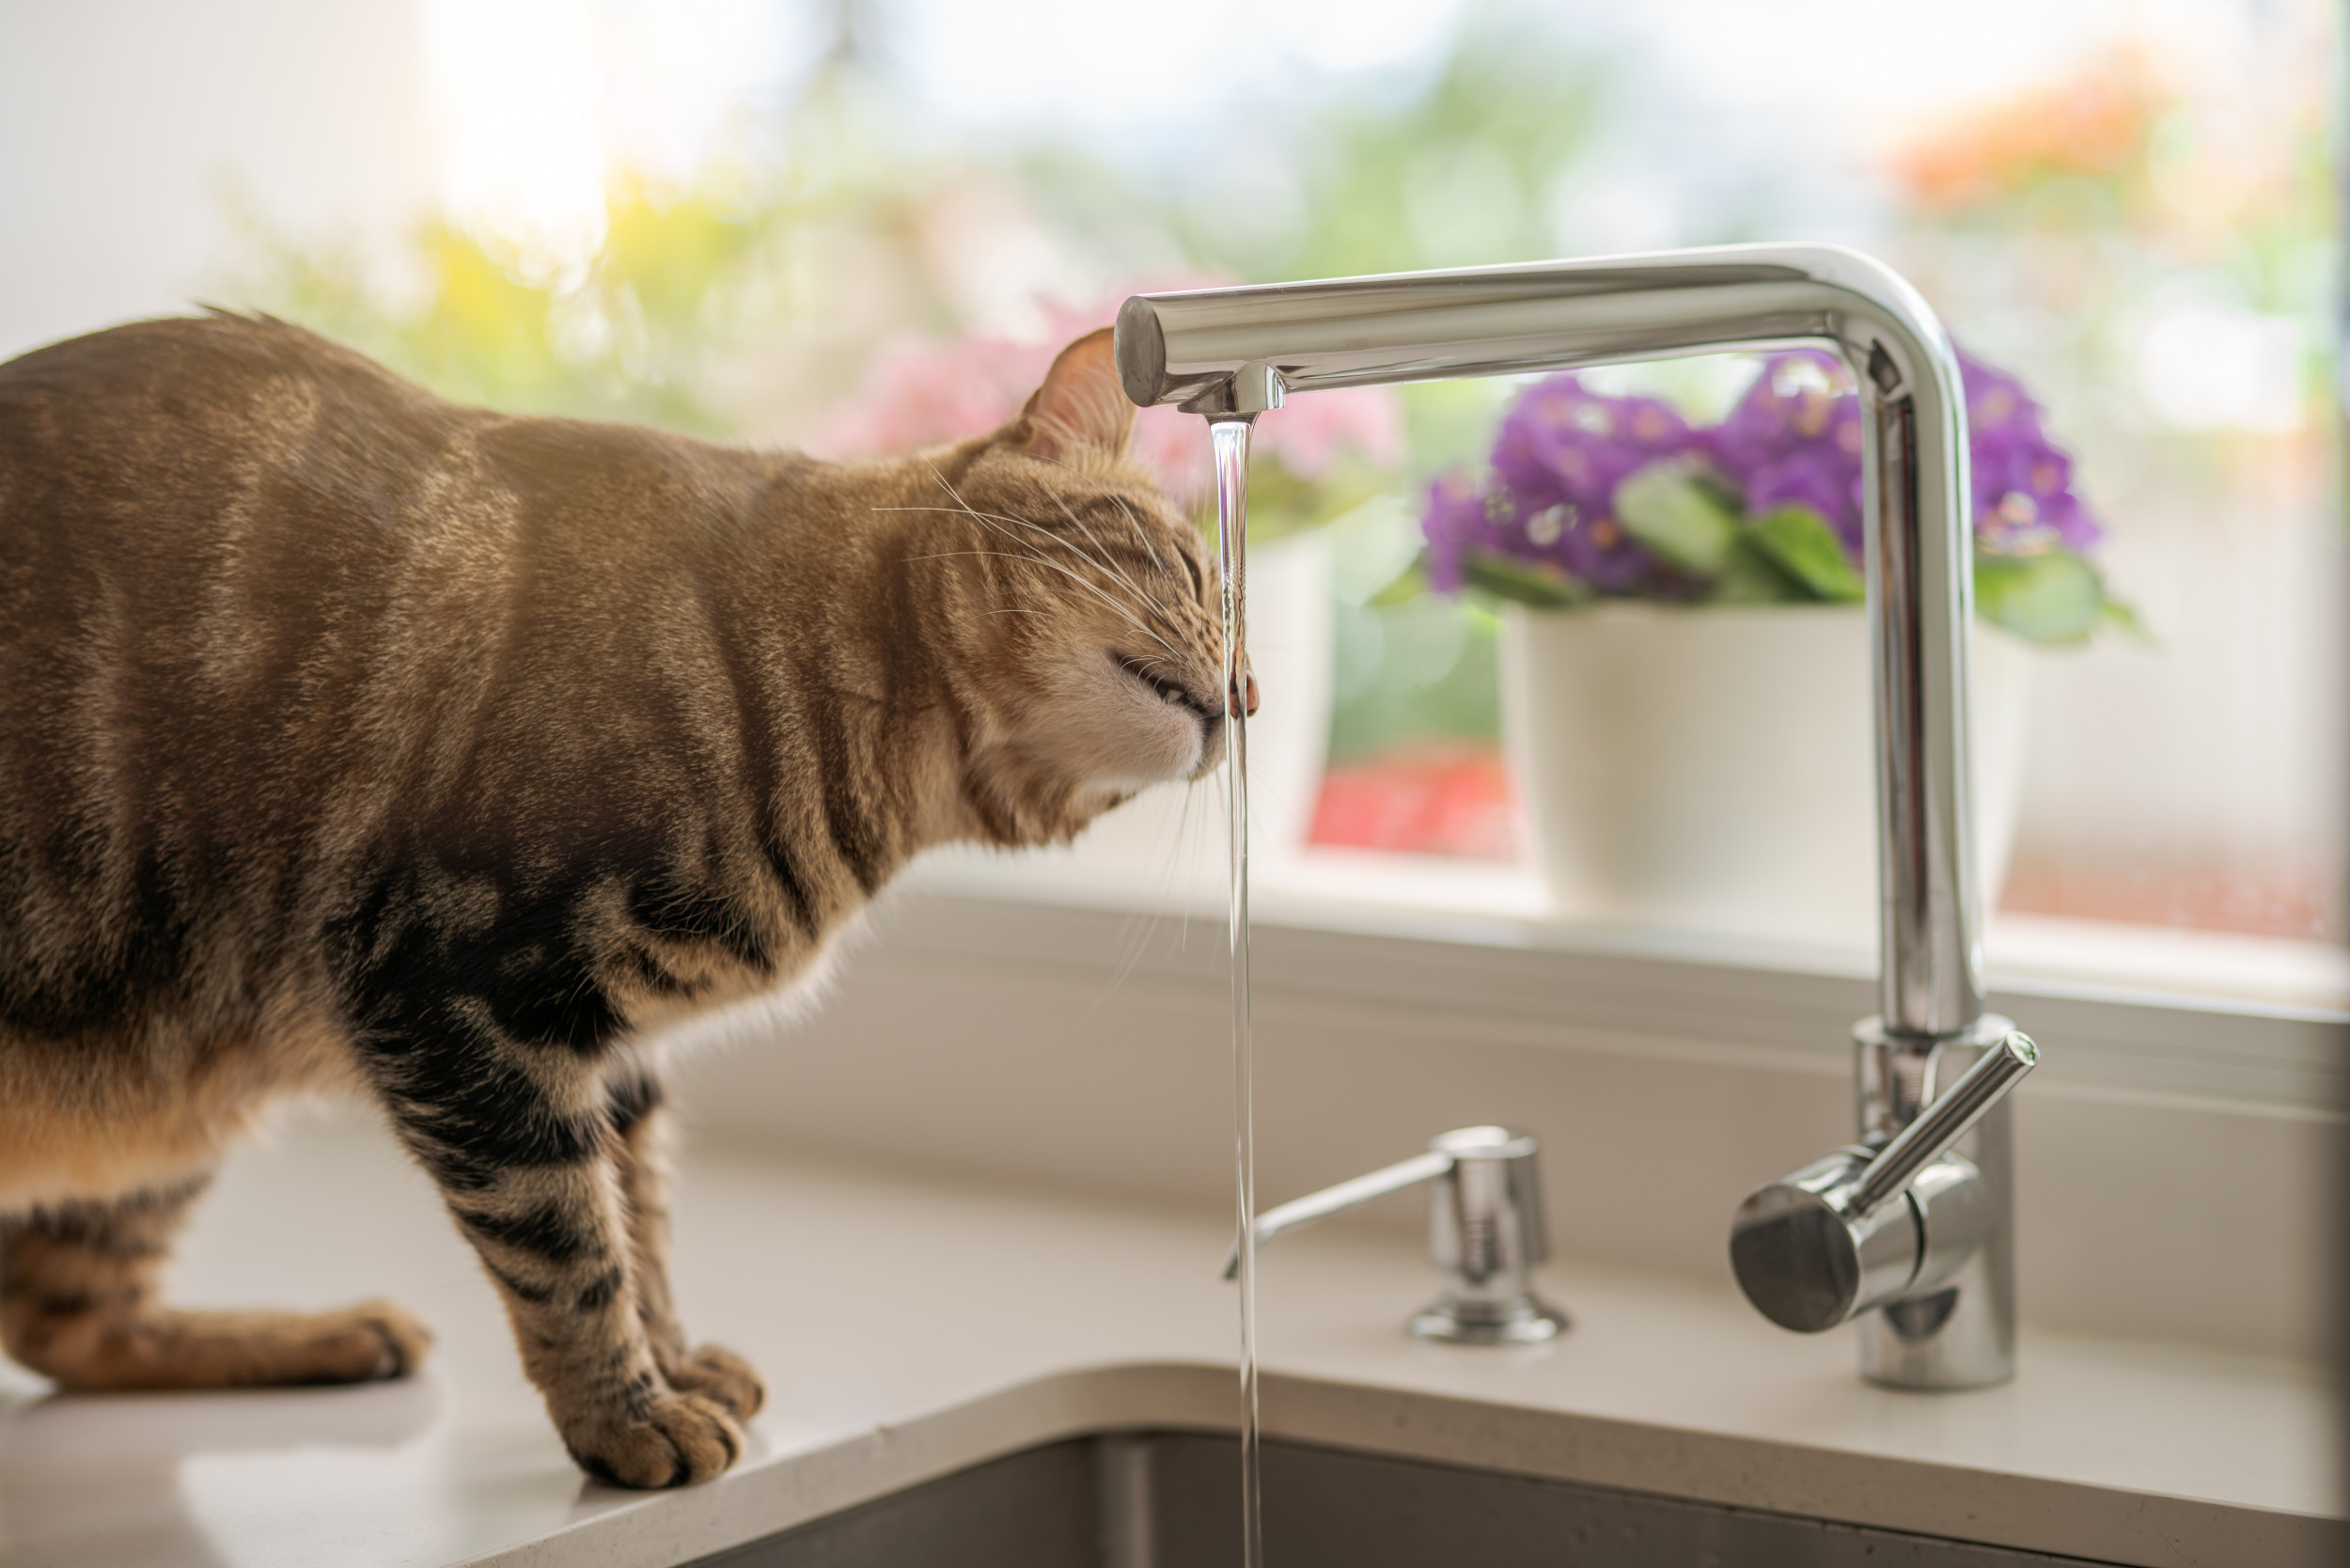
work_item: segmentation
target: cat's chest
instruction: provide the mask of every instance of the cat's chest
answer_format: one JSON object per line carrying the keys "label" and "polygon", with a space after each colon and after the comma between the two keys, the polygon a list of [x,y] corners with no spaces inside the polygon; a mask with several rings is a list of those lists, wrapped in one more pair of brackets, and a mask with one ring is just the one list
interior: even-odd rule
{"label": "cat's chest", "polygon": [[691,1048],[705,1042],[769,1035],[791,1027],[820,1006],[830,987],[843,953],[860,941],[867,927],[867,912],[859,910],[773,970],[760,968],[721,949],[699,950],[692,961],[698,982],[689,991],[657,991],[645,986],[622,1000],[622,1010],[638,1040],[660,1039],[665,1048]]}

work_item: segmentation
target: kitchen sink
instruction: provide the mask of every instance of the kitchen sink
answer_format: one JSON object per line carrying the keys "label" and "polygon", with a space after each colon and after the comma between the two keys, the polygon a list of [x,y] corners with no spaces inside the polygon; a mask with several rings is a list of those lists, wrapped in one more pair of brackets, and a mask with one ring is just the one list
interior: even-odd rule
{"label": "kitchen sink", "polygon": [[[1272,1441],[1263,1454],[1266,1560],[1278,1568],[2016,1568],[2087,1560],[1635,1493]],[[1230,1436],[1165,1431],[1066,1439],[998,1459],[699,1560],[692,1568],[1230,1568],[1240,1563],[1237,1440]]]}

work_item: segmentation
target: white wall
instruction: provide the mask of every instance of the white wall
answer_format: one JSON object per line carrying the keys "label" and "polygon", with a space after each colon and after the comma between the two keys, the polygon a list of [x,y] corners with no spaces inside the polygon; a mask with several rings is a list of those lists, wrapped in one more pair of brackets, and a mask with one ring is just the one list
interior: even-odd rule
{"label": "white wall", "polygon": [[188,309],[237,253],[221,194],[226,182],[240,182],[269,219],[293,233],[387,237],[429,212],[435,174],[413,3],[399,0],[0,0],[0,360],[46,342],[129,319]]}

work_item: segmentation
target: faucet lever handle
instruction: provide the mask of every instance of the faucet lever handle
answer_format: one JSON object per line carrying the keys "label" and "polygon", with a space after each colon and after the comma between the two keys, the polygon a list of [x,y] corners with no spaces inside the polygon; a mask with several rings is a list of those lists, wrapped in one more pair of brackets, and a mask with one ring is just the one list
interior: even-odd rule
{"label": "faucet lever handle", "polygon": [[[1253,1228],[1256,1244],[1261,1247],[1283,1232],[1357,1208],[1381,1198],[1449,1174],[1455,1163],[1453,1154],[1436,1148],[1428,1152],[1280,1205],[1257,1216]],[[1236,1243],[1226,1262],[1222,1277],[1228,1280],[1236,1278],[1240,1252]]]}
{"label": "faucet lever handle", "polygon": [[2029,1037],[2010,1029],[1988,1046],[1964,1074],[1878,1151],[1856,1146],[1840,1150],[1749,1195],[1733,1218],[1731,1249],[1733,1273],[1749,1300],[1770,1320],[1795,1332],[1818,1333],[1919,1291],[1935,1288],[1981,1245],[1982,1205],[1952,1200],[1981,1187],[1973,1167],[1958,1167],[1956,1184],[1947,1180],[1903,1201],[1913,1182],[1926,1176],[2038,1061],[2037,1049]]}
{"label": "faucet lever handle", "polygon": [[2012,1030],[1982,1055],[1961,1078],[1917,1116],[1873,1157],[1858,1176],[1845,1203],[1846,1213],[1859,1220],[1902,1192],[1920,1171],[1941,1158],[2038,1062],[2037,1047],[2026,1034]]}

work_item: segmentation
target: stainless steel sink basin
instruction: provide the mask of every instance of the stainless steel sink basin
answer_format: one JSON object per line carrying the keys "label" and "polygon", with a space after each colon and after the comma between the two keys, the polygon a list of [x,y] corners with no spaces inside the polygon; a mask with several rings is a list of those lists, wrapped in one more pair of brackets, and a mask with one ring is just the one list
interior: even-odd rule
{"label": "stainless steel sink basin", "polygon": [[[1277,1568],[2008,1568],[2087,1560],[1559,1482],[1273,1441],[1264,1450],[1266,1559]],[[1005,1457],[700,1560],[692,1568],[1231,1568],[1240,1561],[1235,1438],[1194,1434],[1152,1433],[1071,1439]]]}

